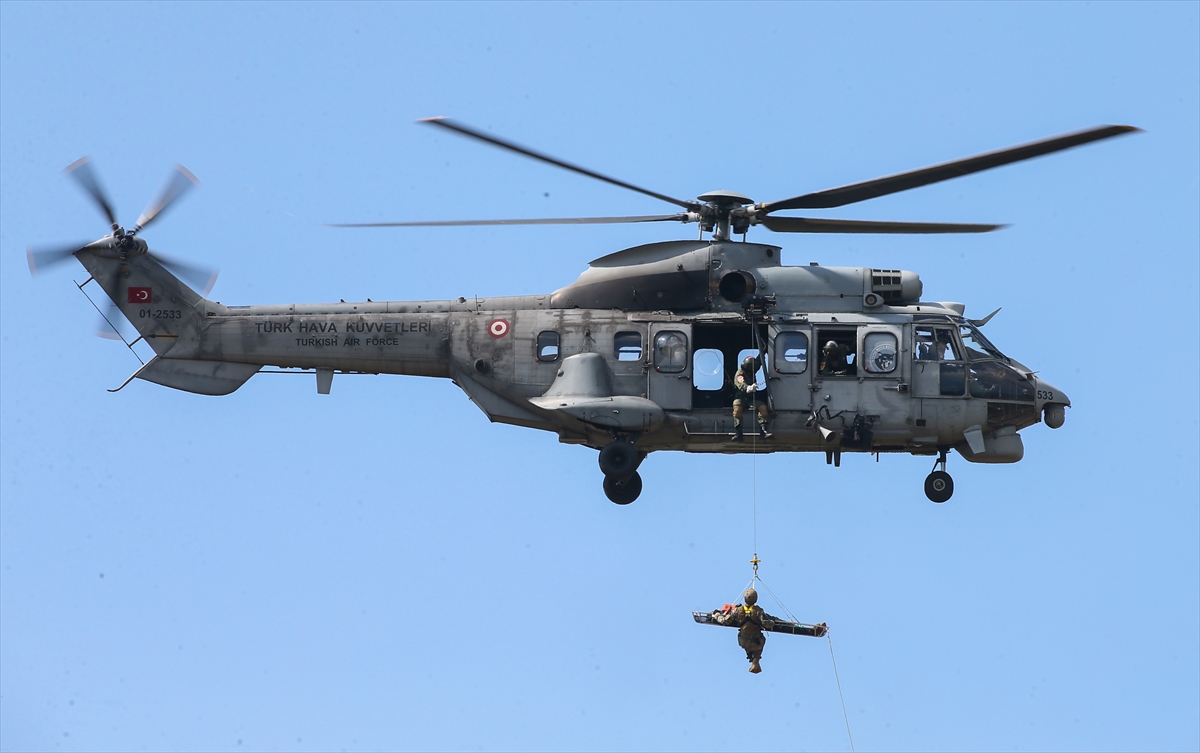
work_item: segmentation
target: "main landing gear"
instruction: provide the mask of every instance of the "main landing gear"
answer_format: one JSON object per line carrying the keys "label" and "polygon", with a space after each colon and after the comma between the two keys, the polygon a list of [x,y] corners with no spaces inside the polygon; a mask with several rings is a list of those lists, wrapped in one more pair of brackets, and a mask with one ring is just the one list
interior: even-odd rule
{"label": "main landing gear", "polygon": [[601,448],[598,460],[600,468],[604,475],[603,489],[606,496],[613,502],[620,505],[630,504],[638,498],[642,489],[642,480],[636,470],[645,456],[635,450],[633,442],[617,439]]}
{"label": "main landing gear", "polygon": [[954,489],[952,477],[945,471],[947,460],[947,450],[941,450],[938,459],[934,465],[934,469],[927,477],[924,483],[925,494],[930,500],[936,503],[943,503],[950,499]]}

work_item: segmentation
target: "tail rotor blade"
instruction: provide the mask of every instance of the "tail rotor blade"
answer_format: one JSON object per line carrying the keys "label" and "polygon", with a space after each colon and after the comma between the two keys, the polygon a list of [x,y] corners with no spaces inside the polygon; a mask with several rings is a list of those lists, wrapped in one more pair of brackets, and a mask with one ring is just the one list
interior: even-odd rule
{"label": "tail rotor blade", "polygon": [[99,207],[113,228],[118,227],[114,209],[100,185],[91,167],[91,156],[85,156],[69,165],[63,171],[74,177]]}
{"label": "tail rotor blade", "polygon": [[174,171],[170,174],[166,183],[158,195],[146,208],[138,219],[134,231],[135,233],[144,228],[164,212],[175,201],[194,186],[199,185],[198,179],[184,166],[176,164]]}
{"label": "tail rotor blade", "polygon": [[27,260],[31,275],[35,275],[47,269],[67,261],[73,257],[76,251],[86,246],[86,242],[73,245],[46,249],[35,249],[31,247],[27,248]]}
{"label": "tail rotor blade", "polygon": [[101,318],[97,321],[94,333],[97,337],[110,340],[121,341],[124,339],[118,328],[121,324],[122,316],[121,312],[117,305],[110,300],[105,312],[101,314]]}
{"label": "tail rotor blade", "polygon": [[149,256],[178,277],[201,291],[202,295],[207,296],[215,284],[220,269],[197,266],[181,261],[174,257],[168,256],[156,251],[150,251]]}

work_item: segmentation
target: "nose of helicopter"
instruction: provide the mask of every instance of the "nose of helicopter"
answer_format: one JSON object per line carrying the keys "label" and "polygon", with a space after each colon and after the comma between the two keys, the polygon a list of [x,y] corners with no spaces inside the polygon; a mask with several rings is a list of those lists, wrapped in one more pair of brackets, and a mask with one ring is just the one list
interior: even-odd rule
{"label": "nose of helicopter", "polygon": [[1065,421],[1065,408],[1071,405],[1069,397],[1061,390],[1044,380],[1037,378],[1035,384],[1035,393],[1037,409],[1043,413],[1043,419],[1047,426],[1053,429],[1061,428]]}

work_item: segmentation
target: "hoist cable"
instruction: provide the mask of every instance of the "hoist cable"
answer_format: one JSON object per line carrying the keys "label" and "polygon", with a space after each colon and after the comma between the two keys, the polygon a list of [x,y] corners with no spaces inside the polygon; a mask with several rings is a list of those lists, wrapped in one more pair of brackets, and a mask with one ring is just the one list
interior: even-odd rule
{"label": "hoist cable", "polygon": [[[794,614],[770,588],[757,573],[760,562],[757,552],[757,445],[758,431],[754,432],[752,439],[752,521],[754,554],[752,560],[753,574],[747,589],[754,587],[756,583],[761,584],[794,624],[799,621]],[[826,635],[844,720],[852,753],[856,753],[835,657],[829,632],[827,630]],[[751,395],[751,418],[756,429],[763,425],[758,423],[759,418],[757,408],[757,386],[755,391]],[[752,344],[757,354],[763,352],[756,324],[751,316]],[[764,358],[763,365],[765,387],[766,367]],[[757,372],[753,376],[757,385]]]}
{"label": "hoist cable", "polygon": [[[751,414],[749,418],[756,430],[752,436],[752,514],[753,548],[754,579],[757,579],[757,566],[758,562],[757,549],[757,439],[759,435],[759,427],[763,426],[759,421],[757,401],[757,371],[751,375],[755,385],[755,391],[751,393]],[[760,352],[757,326],[752,315],[750,318],[752,341],[751,345],[755,351],[756,355]],[[765,359],[763,363],[764,373],[764,387],[765,385]]]}

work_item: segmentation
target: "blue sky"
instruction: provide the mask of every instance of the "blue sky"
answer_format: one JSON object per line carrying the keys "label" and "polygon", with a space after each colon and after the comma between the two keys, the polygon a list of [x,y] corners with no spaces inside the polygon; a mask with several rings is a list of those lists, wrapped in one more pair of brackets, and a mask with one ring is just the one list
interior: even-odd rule
{"label": "blue sky", "polygon": [[203,398],[140,382],[109,395],[138,365],[121,344],[92,337],[94,310],[72,286],[82,267],[28,276],[25,246],[99,238],[106,225],[61,168],[89,153],[124,223],[131,224],[176,161],[204,183],[145,234],[152,247],[223,271],[211,297],[228,304],[444,298],[549,292],[573,281],[589,260],[637,243],[693,236],[675,225],[334,231],[321,222],[661,213],[655,201],[412,123],[445,114],[560,157],[674,196],[727,188],[770,201],[1105,123],[1132,123],[1147,132],[825,213],[845,218],[1012,223],[1005,231],[974,237],[752,236],[784,247],[784,263],[893,267],[920,272],[928,299],[965,301],[969,317],[1003,307],[986,334],[1073,398],[1065,428],[1030,427],[1021,464],[979,467],[953,457],[954,500],[933,506],[920,491],[929,459],[849,457],[835,470],[814,454],[757,459],[758,547],[766,582],[802,620],[828,621],[857,750],[1195,750],[1200,747],[1200,544],[1197,349],[1200,236],[1200,5],[1195,3],[817,4],[2,4],[0,13],[0,748],[7,750],[679,750],[850,750],[826,642],[771,636],[760,676],[750,676],[732,632],[692,625],[689,612],[731,600],[750,576],[752,459],[655,453],[642,468],[646,492],[626,509],[605,500],[593,451],[488,420],[447,380],[339,376],[329,396],[317,396],[311,377],[259,375],[231,397]]}

